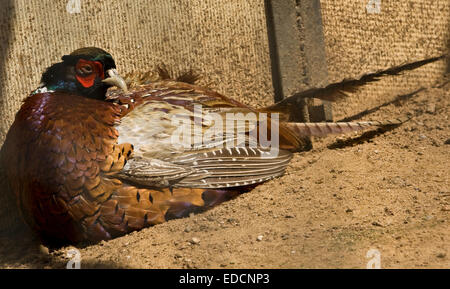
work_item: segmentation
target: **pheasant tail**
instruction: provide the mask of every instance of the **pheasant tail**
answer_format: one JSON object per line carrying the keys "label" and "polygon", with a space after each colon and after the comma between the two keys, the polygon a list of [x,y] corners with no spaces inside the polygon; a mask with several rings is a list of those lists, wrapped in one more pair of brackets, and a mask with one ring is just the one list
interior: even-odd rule
{"label": "pheasant tail", "polygon": [[333,134],[341,134],[359,131],[367,128],[374,127],[386,127],[399,125],[403,123],[408,120],[408,118],[399,119],[382,121],[372,121],[350,122],[341,122],[329,123],[325,122],[321,123],[287,123],[286,126],[295,134],[299,137],[312,136],[322,137]]}
{"label": "pheasant tail", "polygon": [[283,113],[287,117],[294,112],[293,111],[298,109],[297,105],[302,99],[309,98],[316,98],[329,101],[335,101],[347,97],[347,93],[354,93],[361,87],[369,83],[377,81],[382,77],[387,76],[400,75],[402,72],[416,69],[424,65],[444,59],[448,55],[442,55],[440,56],[434,57],[389,68],[384,70],[380,70],[362,75],[354,79],[345,79],[339,82],[334,83],[322,88],[312,88],[295,94],[286,98],[279,102],[267,107],[263,108],[262,111]]}

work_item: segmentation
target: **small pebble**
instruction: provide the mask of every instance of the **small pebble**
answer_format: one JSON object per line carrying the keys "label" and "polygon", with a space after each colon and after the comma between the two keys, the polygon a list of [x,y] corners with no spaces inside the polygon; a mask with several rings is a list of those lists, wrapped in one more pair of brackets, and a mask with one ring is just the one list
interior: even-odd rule
{"label": "small pebble", "polygon": [[196,237],[194,237],[191,239],[191,243],[194,244],[199,244],[200,243],[200,239]]}
{"label": "small pebble", "polygon": [[445,258],[446,256],[446,254],[444,253],[441,253],[437,254],[437,257],[440,258]]}
{"label": "small pebble", "polygon": [[263,240],[263,236],[261,235],[257,236],[257,240],[256,238],[257,241],[262,241]]}
{"label": "small pebble", "polygon": [[429,103],[431,104],[428,104],[426,111],[427,113],[434,114],[436,111],[436,105],[433,103]]}

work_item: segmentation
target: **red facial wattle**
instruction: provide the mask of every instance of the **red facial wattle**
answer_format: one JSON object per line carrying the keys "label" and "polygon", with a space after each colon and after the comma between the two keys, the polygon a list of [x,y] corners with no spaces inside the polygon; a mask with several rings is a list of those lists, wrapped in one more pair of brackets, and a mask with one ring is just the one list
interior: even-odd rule
{"label": "red facial wattle", "polygon": [[[76,65],[75,69],[77,70],[76,78],[83,87],[88,88],[94,85],[95,79],[100,76],[100,79],[104,79],[104,75],[103,66],[101,62],[97,61],[92,61],[81,59],[80,59]],[[90,69],[91,73],[83,73],[81,72],[86,71],[86,69]]]}

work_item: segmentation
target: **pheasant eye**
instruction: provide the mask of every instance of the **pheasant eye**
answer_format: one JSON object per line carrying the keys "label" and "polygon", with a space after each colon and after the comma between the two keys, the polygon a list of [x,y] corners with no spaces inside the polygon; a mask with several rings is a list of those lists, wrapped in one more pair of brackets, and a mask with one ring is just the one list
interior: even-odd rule
{"label": "pheasant eye", "polygon": [[78,75],[86,76],[87,75],[91,74],[94,70],[91,64],[80,61],[76,66],[76,71]]}
{"label": "pheasant eye", "polygon": [[76,78],[80,84],[84,87],[91,87],[94,83],[96,78],[98,77],[102,80],[104,78],[103,67],[101,63],[97,61],[91,61],[83,59],[80,59],[76,65],[75,67],[76,73]]}
{"label": "pheasant eye", "polygon": [[87,74],[92,73],[93,70],[91,66],[89,65],[84,65],[86,66],[82,66],[80,70],[83,74]]}

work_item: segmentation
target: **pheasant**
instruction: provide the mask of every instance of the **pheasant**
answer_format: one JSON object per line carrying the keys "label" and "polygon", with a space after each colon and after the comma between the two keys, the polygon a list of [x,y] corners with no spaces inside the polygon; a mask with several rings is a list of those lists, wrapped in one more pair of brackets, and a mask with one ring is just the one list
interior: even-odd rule
{"label": "pheasant", "polygon": [[[163,77],[157,81],[150,81],[145,77],[128,89],[126,82],[117,72],[114,60],[110,54],[99,48],[89,47],[80,49],[62,57],[62,62],[54,64],[43,73],[40,86],[25,99],[7,135],[0,157],[1,164],[6,170],[6,176],[24,219],[39,235],[45,245],[56,246],[69,243],[96,242],[109,239],[175,218],[183,217],[195,211],[209,208],[252,189],[256,185],[283,174],[294,152],[309,149],[305,137],[357,131],[366,127],[400,124],[401,120],[386,122],[324,123],[289,123],[289,113],[295,109],[295,102],[304,97],[316,97],[329,100],[335,100],[358,87],[383,75],[394,75],[439,59],[435,58],[366,75],[358,80],[347,80],[324,88],[311,90],[295,95],[269,107],[257,110],[213,91],[193,84],[194,74],[187,74],[175,80]],[[227,129],[224,120],[229,116],[234,116],[232,129]],[[265,143],[259,142],[265,131],[270,136]]]}

